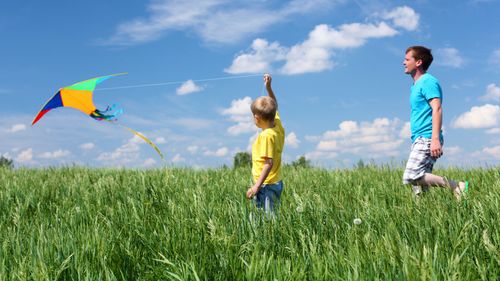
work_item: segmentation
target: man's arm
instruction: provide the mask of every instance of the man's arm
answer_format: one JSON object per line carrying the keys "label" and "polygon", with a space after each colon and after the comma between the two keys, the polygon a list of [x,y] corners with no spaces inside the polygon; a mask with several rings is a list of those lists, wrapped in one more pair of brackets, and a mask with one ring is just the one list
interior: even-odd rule
{"label": "man's arm", "polygon": [[276,105],[278,104],[277,101],[276,97],[272,89],[271,84],[272,78],[270,74],[265,74],[264,77],[264,83],[269,97],[273,99],[276,103]]}
{"label": "man's arm", "polygon": [[273,161],[272,158],[266,158],[266,161],[263,167],[261,174],[258,179],[254,184],[253,186],[248,189],[246,195],[248,199],[250,199],[257,194],[260,188],[269,174],[271,170],[273,165]]}
{"label": "man's arm", "polygon": [[442,148],[440,140],[440,135],[442,124],[442,113],[441,100],[438,98],[434,98],[429,101],[429,103],[432,109],[432,129],[431,146],[430,148],[432,157],[439,158],[442,154]]}

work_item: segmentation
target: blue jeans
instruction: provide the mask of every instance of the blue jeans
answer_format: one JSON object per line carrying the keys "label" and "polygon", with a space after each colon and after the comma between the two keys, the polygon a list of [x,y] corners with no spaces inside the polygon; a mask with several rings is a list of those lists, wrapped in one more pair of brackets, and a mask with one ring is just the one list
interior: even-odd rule
{"label": "blue jeans", "polygon": [[255,203],[258,208],[263,208],[265,212],[273,212],[275,205],[279,204],[281,193],[283,189],[283,181],[278,182],[273,184],[264,184],[256,195],[255,198]]}

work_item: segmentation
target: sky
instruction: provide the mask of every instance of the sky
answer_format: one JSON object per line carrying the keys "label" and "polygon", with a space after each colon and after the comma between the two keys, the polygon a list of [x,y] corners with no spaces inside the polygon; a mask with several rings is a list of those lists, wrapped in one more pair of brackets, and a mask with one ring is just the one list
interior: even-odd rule
{"label": "sky", "polygon": [[[12,159],[17,167],[41,167],[75,165],[145,168],[168,166],[203,168],[231,166],[236,153],[250,150],[258,131],[252,120],[250,105],[253,99],[264,94],[262,75],[270,72],[286,136],[283,160],[289,164],[303,155],[315,165],[330,168],[350,168],[361,159],[366,162],[401,164],[406,161],[411,146],[409,120],[410,113],[409,96],[412,78],[404,73],[403,63],[406,47],[421,44],[432,49],[435,59],[428,71],[440,81],[443,91],[444,156],[437,163],[443,166],[472,167],[491,167],[500,164],[500,20],[500,0],[435,1],[331,0],[237,0],[61,1],[1,1],[0,6],[0,155]],[[33,127],[31,121],[44,104],[60,88],[91,78],[127,71],[98,85],[93,97],[96,107],[102,109],[116,103],[124,112],[115,123],[97,121],[72,108],[58,108],[49,112]],[[135,129],[156,143],[165,156],[164,162],[149,145],[118,125]]]}

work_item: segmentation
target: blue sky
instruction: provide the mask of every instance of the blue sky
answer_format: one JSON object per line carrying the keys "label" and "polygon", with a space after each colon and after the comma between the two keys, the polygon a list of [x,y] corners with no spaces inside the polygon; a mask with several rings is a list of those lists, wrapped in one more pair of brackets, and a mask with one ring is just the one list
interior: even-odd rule
{"label": "blue sky", "polygon": [[[101,167],[157,167],[165,165],[200,167],[231,165],[235,153],[248,150],[258,130],[252,123],[249,107],[252,99],[264,94],[261,75],[269,71],[273,76],[273,82],[287,136],[283,161],[290,162],[303,155],[317,165],[328,167],[352,167],[358,160],[399,163],[406,160],[410,146],[409,131],[409,91],[412,81],[403,71],[404,52],[409,45],[424,45],[432,48],[435,59],[429,71],[441,81],[443,92],[445,156],[437,163],[463,167],[499,165],[500,160],[500,66],[499,1],[437,1],[247,0],[243,1],[211,0],[89,1],[4,1],[0,4],[0,62],[0,155],[13,159],[17,166],[37,167],[74,164]],[[101,83],[94,95],[95,106],[102,109],[111,104],[119,104],[125,112],[117,122],[141,132],[157,144],[167,157],[163,163],[152,148],[119,126],[94,120],[73,109],[61,108],[51,111],[32,128],[31,121],[41,107],[59,88],[91,78],[120,72],[129,72]]]}

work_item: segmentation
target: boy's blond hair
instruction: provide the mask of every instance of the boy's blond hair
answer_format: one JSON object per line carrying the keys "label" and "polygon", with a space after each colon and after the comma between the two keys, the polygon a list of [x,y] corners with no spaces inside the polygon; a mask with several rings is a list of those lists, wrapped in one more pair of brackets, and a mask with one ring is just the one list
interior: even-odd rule
{"label": "boy's blond hair", "polygon": [[267,96],[262,96],[253,101],[251,105],[251,110],[254,115],[256,115],[260,116],[263,120],[268,121],[273,121],[275,117],[277,108],[276,101],[273,99]]}

